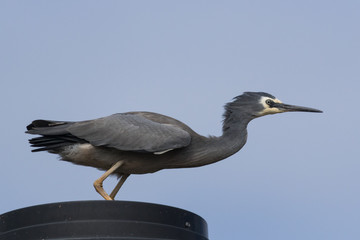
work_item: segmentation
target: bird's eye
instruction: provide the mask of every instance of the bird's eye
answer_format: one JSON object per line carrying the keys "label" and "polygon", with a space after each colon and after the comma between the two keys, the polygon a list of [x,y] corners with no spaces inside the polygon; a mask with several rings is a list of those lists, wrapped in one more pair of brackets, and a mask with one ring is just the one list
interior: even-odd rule
{"label": "bird's eye", "polygon": [[272,107],[274,102],[272,100],[268,99],[264,102],[270,107]]}

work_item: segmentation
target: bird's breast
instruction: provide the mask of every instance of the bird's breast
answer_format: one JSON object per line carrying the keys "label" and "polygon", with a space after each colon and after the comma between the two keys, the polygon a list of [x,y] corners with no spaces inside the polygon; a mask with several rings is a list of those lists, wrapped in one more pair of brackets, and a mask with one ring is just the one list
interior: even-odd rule
{"label": "bird's breast", "polygon": [[175,150],[170,150],[162,152],[151,153],[145,152],[141,152],[123,151],[112,148],[104,147],[97,147],[87,143],[83,144],[75,144],[64,148],[59,154],[63,160],[71,162],[78,165],[89,166],[105,170],[107,170],[118,161],[123,161],[124,163],[118,171],[119,173],[134,174],[142,174],[155,172],[164,168],[168,165],[167,160],[171,160],[169,153]]}

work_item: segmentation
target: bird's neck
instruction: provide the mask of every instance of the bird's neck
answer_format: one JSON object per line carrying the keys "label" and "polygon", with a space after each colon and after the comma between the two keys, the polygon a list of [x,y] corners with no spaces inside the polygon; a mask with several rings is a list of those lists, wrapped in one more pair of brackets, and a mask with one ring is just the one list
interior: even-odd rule
{"label": "bird's neck", "polygon": [[225,119],[224,121],[223,132],[222,136],[216,137],[203,137],[197,141],[194,139],[192,146],[188,150],[188,163],[186,167],[194,167],[206,165],[211,164],[226,158],[232,155],[237,152],[243,147],[246,142],[247,138],[247,132],[246,128],[248,124],[251,119],[245,118],[233,118],[231,119]]}

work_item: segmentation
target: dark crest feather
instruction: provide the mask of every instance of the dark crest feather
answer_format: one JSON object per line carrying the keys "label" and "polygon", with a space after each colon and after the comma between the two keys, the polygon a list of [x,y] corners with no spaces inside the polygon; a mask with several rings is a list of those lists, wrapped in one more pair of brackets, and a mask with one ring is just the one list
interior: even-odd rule
{"label": "dark crest feather", "polygon": [[274,99],[276,98],[272,95],[264,92],[244,92],[243,94],[238,96],[234,97],[232,102],[227,103],[224,107],[225,111],[223,115],[224,119],[223,120],[223,131],[227,130],[229,124],[232,120],[232,116],[233,112],[240,113],[245,117],[247,116],[250,120],[251,119],[255,117],[253,114],[261,110],[262,106],[255,104],[254,103],[258,102],[261,97],[269,97]]}

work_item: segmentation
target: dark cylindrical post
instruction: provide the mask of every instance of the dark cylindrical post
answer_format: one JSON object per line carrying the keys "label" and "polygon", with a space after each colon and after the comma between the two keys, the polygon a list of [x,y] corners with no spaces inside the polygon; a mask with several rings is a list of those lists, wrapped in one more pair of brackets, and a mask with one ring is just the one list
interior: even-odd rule
{"label": "dark cylindrical post", "polygon": [[138,202],[118,201],[77,201],[75,202],[63,202],[40,205],[19,209],[0,215],[0,240],[10,240],[69,239],[76,240],[109,239],[113,240],[118,239],[140,240],[149,239],[173,239],[196,240],[208,240],[207,224],[205,220],[199,216],[188,211],[177,208],[162,205]]}

